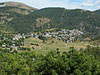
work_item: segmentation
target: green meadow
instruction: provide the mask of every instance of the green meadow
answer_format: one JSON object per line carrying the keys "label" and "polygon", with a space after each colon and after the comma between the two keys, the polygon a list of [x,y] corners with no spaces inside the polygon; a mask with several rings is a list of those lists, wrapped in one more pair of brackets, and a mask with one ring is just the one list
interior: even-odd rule
{"label": "green meadow", "polygon": [[[54,51],[59,50],[61,52],[68,51],[70,47],[73,47],[77,49],[84,48],[88,47],[86,46],[88,45],[92,45],[88,42],[78,42],[78,41],[73,43],[69,42],[70,43],[66,43],[60,40],[53,39],[49,39],[45,42],[42,41],[42,40],[35,38],[28,38],[30,39],[25,39],[24,46],[25,47],[29,48],[32,50],[30,51],[35,51],[37,53],[45,53],[49,52],[53,50]],[[36,45],[31,45],[31,43],[34,44],[38,44],[38,46]]]}

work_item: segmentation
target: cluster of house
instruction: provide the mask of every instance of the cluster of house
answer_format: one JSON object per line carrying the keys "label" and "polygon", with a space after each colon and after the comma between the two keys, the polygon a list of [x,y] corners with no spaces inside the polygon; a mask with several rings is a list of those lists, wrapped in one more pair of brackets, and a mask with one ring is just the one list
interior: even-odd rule
{"label": "cluster of house", "polygon": [[22,38],[26,39],[25,38],[25,35],[23,34],[21,35],[20,33],[16,35],[13,37],[13,40],[18,40]]}
{"label": "cluster of house", "polygon": [[76,37],[84,34],[84,33],[76,29],[72,30],[70,30],[62,29],[61,31],[53,32],[46,32],[45,35],[47,37],[52,38],[52,37],[57,39],[58,40],[63,40],[65,42],[73,42],[78,39]]}
{"label": "cluster of house", "polygon": [[[24,44],[24,40],[23,42],[22,40],[20,44],[18,40],[22,39],[20,38],[25,38],[24,33],[23,35],[19,34],[15,35],[10,37],[12,38],[10,38],[6,36],[2,36],[2,40],[0,37],[1,47],[5,49],[10,50],[12,49],[17,51],[19,47],[18,44],[20,45],[21,43],[21,45]],[[7,41],[7,42],[6,43],[6,41]]]}
{"label": "cluster of house", "polygon": [[34,34],[36,33],[32,34],[31,35],[31,36],[37,38],[41,35],[42,35],[48,38],[56,38],[58,40],[63,40],[65,42],[73,42],[78,39],[75,37],[77,37],[84,34],[84,33],[76,29],[71,30],[61,29],[63,30],[52,32],[46,32],[42,33],[38,34],[40,33],[36,34],[38,33]]}
{"label": "cluster of house", "polygon": [[[2,40],[0,39],[0,42],[2,42],[2,45],[1,45],[2,48],[10,50],[13,49],[17,51],[19,49],[20,43],[19,46],[17,45],[18,44],[18,42],[21,38],[24,38],[25,39],[26,37],[34,37],[34,38],[39,38],[39,36],[41,36],[41,35],[47,38],[56,38],[57,40],[63,40],[64,42],[73,42],[77,40],[77,38],[76,37],[83,35],[84,33],[76,29],[73,30],[66,30],[66,29],[63,29],[59,31],[55,31],[55,32],[41,32],[41,33],[32,33],[27,35],[24,35],[24,34],[17,34],[10,38],[9,37],[6,37],[4,36]],[[23,44],[24,45],[24,40],[23,41],[21,41],[21,46]],[[5,43],[5,40],[8,40],[9,42],[8,43]],[[17,42],[17,44],[15,42]],[[3,42],[2,41],[3,41]]]}

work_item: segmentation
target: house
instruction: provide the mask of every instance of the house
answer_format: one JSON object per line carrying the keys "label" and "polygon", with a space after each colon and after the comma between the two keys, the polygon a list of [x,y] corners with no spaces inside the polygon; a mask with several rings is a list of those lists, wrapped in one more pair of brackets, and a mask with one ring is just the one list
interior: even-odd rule
{"label": "house", "polygon": [[16,47],[13,49],[17,51],[18,49],[18,47]]}
{"label": "house", "polygon": [[12,43],[11,48],[17,51],[18,49],[18,45],[17,47],[14,43],[13,45]]}
{"label": "house", "polygon": [[14,35],[16,36],[12,39],[15,40],[20,40],[18,39],[23,38],[19,33],[18,35]]}
{"label": "house", "polygon": [[51,35],[47,33],[43,36],[50,38],[51,38]]}
{"label": "house", "polygon": [[32,37],[35,35],[33,34],[29,35]]}
{"label": "house", "polygon": [[24,34],[22,34],[22,38],[26,39],[24,38],[26,38]]}
{"label": "house", "polygon": [[35,34],[35,38],[39,38],[40,35],[39,34]]}
{"label": "house", "polygon": [[2,45],[2,48],[6,48],[6,45]]}
{"label": "house", "polygon": [[12,50],[9,48],[7,48],[7,50]]}
{"label": "house", "polygon": [[7,37],[3,37],[3,40],[7,40],[8,38]]}
{"label": "house", "polygon": [[6,5],[4,3],[0,3],[0,7],[5,7]]}
{"label": "house", "polygon": [[15,48],[16,46],[17,45],[13,44],[12,43],[11,48]]}

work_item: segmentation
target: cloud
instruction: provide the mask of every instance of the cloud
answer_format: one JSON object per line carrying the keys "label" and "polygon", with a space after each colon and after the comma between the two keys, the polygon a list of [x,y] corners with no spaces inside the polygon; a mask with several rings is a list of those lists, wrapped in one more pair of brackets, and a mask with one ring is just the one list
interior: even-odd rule
{"label": "cloud", "polygon": [[94,6],[94,4],[90,3],[83,3],[80,5],[85,6]]}
{"label": "cloud", "polygon": [[96,10],[100,9],[99,7],[100,5],[100,0],[84,0],[84,2],[80,3],[80,7],[84,8],[82,9],[87,9]]}
{"label": "cloud", "polygon": [[88,7],[86,6],[90,7],[95,6],[94,0],[88,0],[84,2],[80,5],[83,6]]}
{"label": "cloud", "polygon": [[11,1],[21,2],[33,7],[40,9],[42,8],[49,7],[65,7],[67,9],[74,9],[78,8],[83,9],[89,9],[93,10],[100,9],[98,8],[100,4],[100,0],[0,0],[0,2]]}
{"label": "cloud", "polygon": [[96,7],[100,9],[100,6],[98,6]]}
{"label": "cloud", "polygon": [[100,0],[97,0],[96,3],[96,4],[100,4]]}
{"label": "cloud", "polygon": [[41,0],[43,1],[39,0],[19,0],[19,2],[24,2],[24,3],[32,6],[33,7],[41,9],[41,8],[50,7],[64,7],[68,9],[72,9],[79,8],[77,4],[73,2],[74,3],[69,3],[69,0]]}

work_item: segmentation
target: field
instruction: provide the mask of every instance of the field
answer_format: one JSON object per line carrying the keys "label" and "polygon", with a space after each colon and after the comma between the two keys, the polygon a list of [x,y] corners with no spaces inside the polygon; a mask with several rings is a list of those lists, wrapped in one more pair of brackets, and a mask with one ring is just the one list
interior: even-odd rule
{"label": "field", "polygon": [[[69,43],[71,42],[67,43],[66,43],[62,41],[54,39],[48,39],[44,44],[42,40],[34,38],[28,38],[30,39],[25,39],[25,43],[24,44],[25,46],[24,47],[30,48],[32,52],[34,50],[36,53],[46,53],[50,51],[56,51],[57,49],[58,48],[61,52],[68,51],[70,47],[74,47],[75,49],[86,48],[87,45],[91,45],[90,44],[89,42],[79,42]],[[36,45],[31,45],[31,43],[36,44],[38,44],[38,46]],[[33,49],[33,48],[34,48],[35,49]]]}

